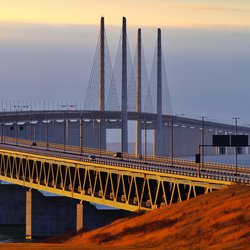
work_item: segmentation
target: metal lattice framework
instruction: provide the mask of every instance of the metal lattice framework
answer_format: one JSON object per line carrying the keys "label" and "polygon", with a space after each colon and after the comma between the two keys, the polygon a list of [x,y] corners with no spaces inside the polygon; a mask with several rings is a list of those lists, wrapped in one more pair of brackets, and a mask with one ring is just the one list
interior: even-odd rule
{"label": "metal lattice framework", "polygon": [[23,186],[73,198],[110,206],[131,211],[135,211],[155,209],[161,206],[171,204],[180,201],[187,200],[200,194],[204,194],[231,184],[232,183],[220,180],[201,179],[201,178],[156,172],[143,169],[125,169],[118,164],[110,166],[89,162],[70,160],[53,156],[25,153],[16,151],[0,149],[0,180]]}

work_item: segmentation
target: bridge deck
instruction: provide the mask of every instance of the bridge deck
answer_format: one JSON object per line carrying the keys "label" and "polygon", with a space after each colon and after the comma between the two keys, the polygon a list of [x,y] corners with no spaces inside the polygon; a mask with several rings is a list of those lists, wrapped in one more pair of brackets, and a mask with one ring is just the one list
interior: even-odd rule
{"label": "bridge deck", "polygon": [[173,165],[169,164],[167,159],[161,162],[159,159],[146,161],[138,159],[128,158],[119,159],[106,155],[99,156],[94,160],[88,159],[88,154],[76,152],[71,151],[65,152],[61,149],[48,150],[39,146],[34,148],[14,145],[1,144],[0,149],[0,179],[15,184],[73,198],[133,211],[153,209],[161,206],[188,199],[218,189],[235,182],[249,183],[250,177],[249,169],[242,167],[238,175],[234,175],[234,171],[228,166],[221,167],[217,166],[213,167],[209,165],[200,171],[200,177],[197,176],[198,170],[194,163],[190,161],[181,162],[178,164],[176,158]]}

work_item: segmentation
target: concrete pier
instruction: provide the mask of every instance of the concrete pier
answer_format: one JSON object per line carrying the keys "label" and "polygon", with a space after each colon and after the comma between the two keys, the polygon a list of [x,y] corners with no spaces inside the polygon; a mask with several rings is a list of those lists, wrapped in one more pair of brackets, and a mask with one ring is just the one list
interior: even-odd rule
{"label": "concrete pier", "polygon": [[83,229],[83,204],[81,201],[80,203],[76,205],[76,231],[79,231]]}
{"label": "concrete pier", "polygon": [[25,235],[26,239],[31,239],[32,237],[32,191],[30,190],[28,191],[26,191],[26,230]]}
{"label": "concrete pier", "polygon": [[95,208],[95,206],[87,202],[82,202],[82,204],[73,199],[59,196],[45,196],[37,190],[28,191],[26,188],[15,185],[2,184],[0,187],[0,225],[23,225],[23,232],[27,239],[42,237],[53,236],[53,235],[66,233],[70,231],[84,229],[85,232],[108,224],[117,219],[129,214],[129,212],[118,210],[99,210]]}

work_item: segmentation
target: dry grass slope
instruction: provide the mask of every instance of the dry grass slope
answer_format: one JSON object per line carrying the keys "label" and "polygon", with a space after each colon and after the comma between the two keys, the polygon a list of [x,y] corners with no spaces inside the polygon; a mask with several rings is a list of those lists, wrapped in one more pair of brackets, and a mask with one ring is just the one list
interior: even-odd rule
{"label": "dry grass slope", "polygon": [[[106,249],[133,248],[142,249],[146,248],[167,249],[250,249],[250,187],[241,185],[233,185],[228,187],[198,198],[169,206],[144,214],[121,219],[105,227],[86,233],[81,233],[66,240],[62,243],[27,244],[12,244],[0,245],[0,249],[75,249]],[[57,242],[63,239],[56,237]]]}
{"label": "dry grass slope", "polygon": [[119,220],[114,223],[107,226],[88,233],[76,236],[67,241],[69,243],[81,243],[96,244],[104,246],[127,247],[147,247],[177,249],[183,249],[187,248],[198,249],[210,248],[219,249],[225,248],[240,249],[250,249],[250,186],[233,185],[229,187],[204,196],[157,210],[132,218]]}

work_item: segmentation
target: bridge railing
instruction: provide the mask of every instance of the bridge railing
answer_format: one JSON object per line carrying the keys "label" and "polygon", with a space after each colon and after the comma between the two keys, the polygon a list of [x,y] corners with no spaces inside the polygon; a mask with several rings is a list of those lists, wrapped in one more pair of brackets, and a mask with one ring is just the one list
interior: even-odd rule
{"label": "bridge railing", "polygon": [[[33,141],[25,139],[4,136],[4,137],[0,136],[0,142],[10,144],[18,145],[28,147],[38,147],[45,148],[49,150],[55,150],[62,151],[66,153],[89,154],[100,155],[103,157],[114,157],[116,152],[100,149],[86,147],[82,147],[82,149],[78,146],[63,144],[54,143],[43,141],[38,141],[40,140]],[[145,163],[145,161],[153,163],[159,166],[162,164],[166,164],[171,166],[173,163],[174,167],[182,166],[196,168],[200,166],[192,160],[176,158],[158,156],[144,155],[139,156],[131,153],[123,153],[123,157],[127,159],[131,159],[136,160],[139,162]],[[200,167],[215,169],[228,170],[235,171],[235,166],[231,164],[227,164],[211,162],[204,162]],[[238,166],[238,171],[243,171],[250,172],[250,168],[247,166],[242,166]]]}
{"label": "bridge railing", "polygon": [[[151,162],[147,163],[147,162],[128,161],[124,161],[114,160],[110,158],[105,159],[101,158],[97,158],[94,161],[90,159],[83,155],[69,154],[65,151],[66,155],[60,151],[38,151],[35,147],[31,148],[33,149],[27,148],[22,149],[19,153],[21,154],[25,153],[32,154],[36,155],[35,158],[39,158],[39,156],[43,156],[61,159],[64,163],[65,159],[75,161],[85,162],[86,163],[97,164],[106,168],[115,167],[118,171],[121,170],[129,169],[129,172],[138,170],[149,171],[153,173],[159,172],[173,175],[178,176],[178,178],[185,178],[184,176],[194,177],[198,177],[198,173],[197,168],[188,167],[184,166],[172,165],[174,166],[168,165],[158,164]],[[250,172],[235,176],[232,171],[228,171],[216,170],[206,169],[207,171],[201,172],[200,177],[207,179],[223,181],[236,182],[247,184],[250,184]],[[9,150],[13,150],[12,146]],[[65,162],[66,166],[68,164]],[[8,151],[8,144],[7,149]]]}

